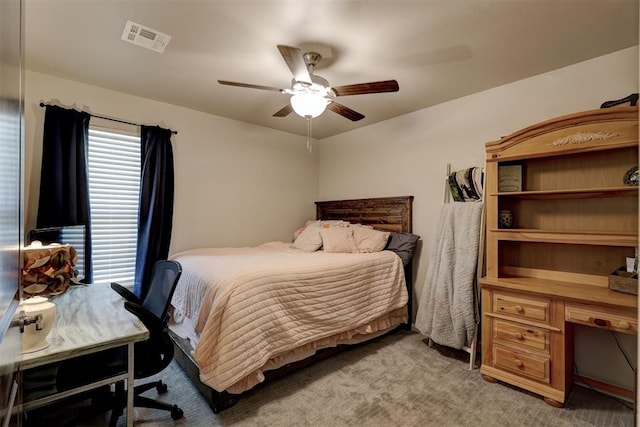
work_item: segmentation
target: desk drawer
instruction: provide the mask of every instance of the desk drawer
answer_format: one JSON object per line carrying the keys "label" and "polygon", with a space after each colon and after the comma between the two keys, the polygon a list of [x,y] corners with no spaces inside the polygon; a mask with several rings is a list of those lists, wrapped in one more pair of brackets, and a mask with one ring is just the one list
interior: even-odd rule
{"label": "desk drawer", "polygon": [[493,353],[495,367],[514,372],[521,376],[525,376],[541,382],[550,383],[549,359],[544,357],[527,354],[510,348],[498,346],[494,346]]}
{"label": "desk drawer", "polygon": [[638,330],[638,326],[637,317],[630,314],[618,313],[599,307],[595,308],[587,305],[580,305],[566,304],[565,309],[565,319],[566,321],[604,329],[611,330],[623,333],[636,334]]}
{"label": "desk drawer", "polygon": [[535,350],[549,352],[549,332],[541,329],[517,323],[500,320],[494,320],[493,328],[494,338],[502,340],[512,344],[517,344]]}
{"label": "desk drawer", "polygon": [[548,300],[523,298],[493,293],[493,312],[512,316],[513,318],[549,323],[549,311],[550,303]]}

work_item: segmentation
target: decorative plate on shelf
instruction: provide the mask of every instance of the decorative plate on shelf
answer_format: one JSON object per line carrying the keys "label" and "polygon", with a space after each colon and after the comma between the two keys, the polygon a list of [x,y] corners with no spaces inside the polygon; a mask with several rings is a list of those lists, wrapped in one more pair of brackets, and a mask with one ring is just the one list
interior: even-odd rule
{"label": "decorative plate on shelf", "polygon": [[638,186],[640,181],[638,167],[634,166],[625,173],[624,178],[624,184]]}

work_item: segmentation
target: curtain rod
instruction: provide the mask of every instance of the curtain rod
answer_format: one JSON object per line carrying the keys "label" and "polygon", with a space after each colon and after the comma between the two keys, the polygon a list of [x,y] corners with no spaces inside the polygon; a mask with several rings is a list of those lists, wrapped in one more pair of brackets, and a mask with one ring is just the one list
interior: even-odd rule
{"label": "curtain rod", "polygon": [[[112,118],[100,115],[90,113],[86,113],[88,114],[93,117],[94,117],[107,120],[125,124],[136,126],[142,126],[141,124],[123,120],[119,119]],[[39,103],[40,107],[52,106],[56,106],[51,104],[46,104],[42,102],[40,104]],[[177,131],[169,129],[171,133],[177,135],[178,133]]]}

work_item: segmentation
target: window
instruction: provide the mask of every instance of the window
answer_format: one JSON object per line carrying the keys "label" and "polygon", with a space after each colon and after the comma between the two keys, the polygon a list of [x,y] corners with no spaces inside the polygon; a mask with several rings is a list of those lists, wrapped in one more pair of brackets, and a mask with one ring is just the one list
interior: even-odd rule
{"label": "window", "polygon": [[111,130],[90,126],[89,131],[88,162],[88,172],[91,219],[93,270],[93,283],[117,282],[125,286],[133,286],[135,271],[138,211],[140,184],[140,136],[118,130]]}

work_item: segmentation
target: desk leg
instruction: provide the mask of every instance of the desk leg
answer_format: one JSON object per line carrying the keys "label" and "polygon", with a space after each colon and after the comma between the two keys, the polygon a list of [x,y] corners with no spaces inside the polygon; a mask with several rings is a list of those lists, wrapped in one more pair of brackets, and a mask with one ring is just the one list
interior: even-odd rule
{"label": "desk leg", "polygon": [[134,409],[134,347],[134,343],[129,343],[127,353],[128,357],[127,384],[127,408],[126,415],[127,427],[133,427]]}

